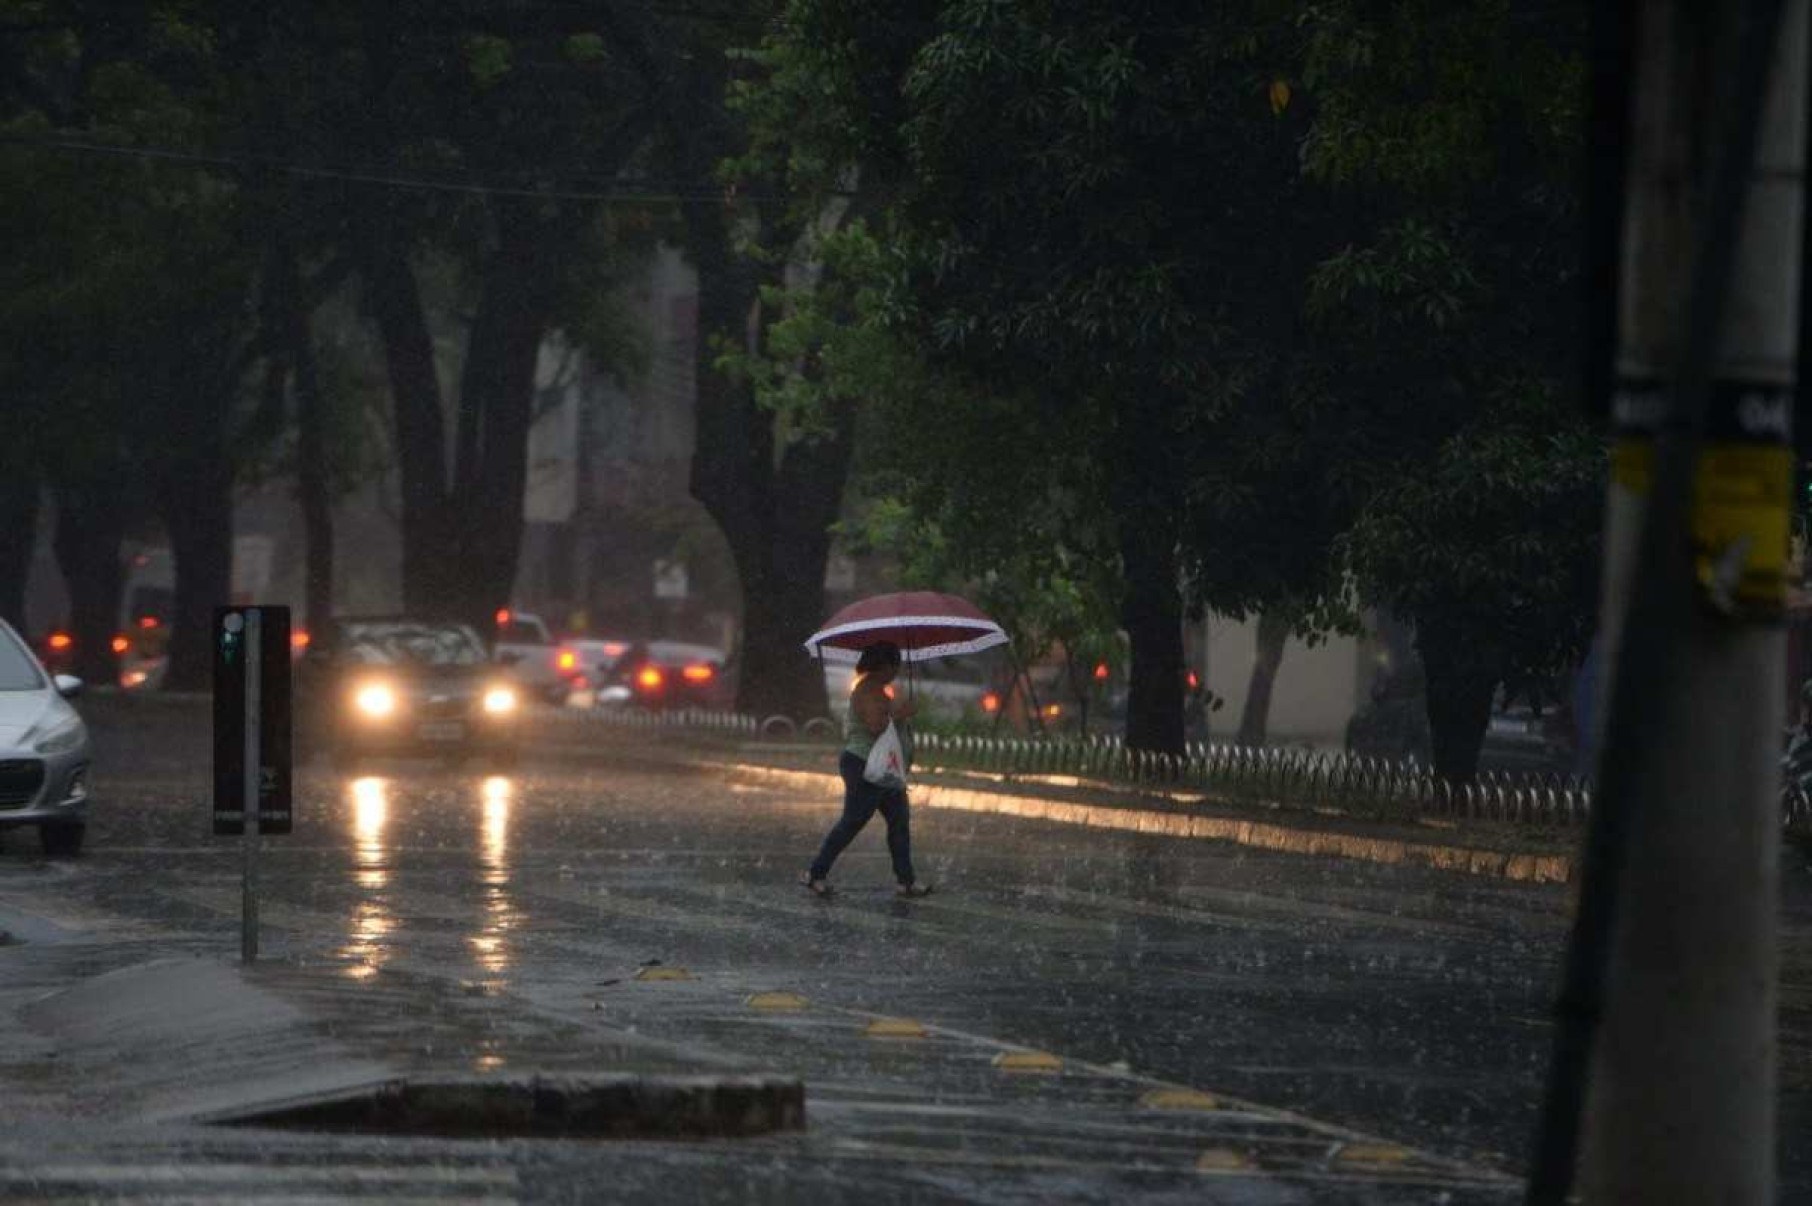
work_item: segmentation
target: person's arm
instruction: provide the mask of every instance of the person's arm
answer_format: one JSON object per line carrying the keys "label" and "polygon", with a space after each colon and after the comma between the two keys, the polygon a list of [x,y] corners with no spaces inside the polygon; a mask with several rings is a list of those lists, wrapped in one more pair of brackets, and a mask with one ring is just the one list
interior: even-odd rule
{"label": "person's arm", "polygon": [[916,707],[911,700],[890,700],[881,686],[870,682],[865,682],[858,685],[852,695],[852,706],[857,717],[872,736],[878,736],[885,730],[890,720],[909,721],[916,713]]}
{"label": "person's arm", "polygon": [[878,685],[868,682],[858,684],[851,697],[851,704],[857,718],[872,736],[878,737],[885,730],[890,719],[890,702]]}

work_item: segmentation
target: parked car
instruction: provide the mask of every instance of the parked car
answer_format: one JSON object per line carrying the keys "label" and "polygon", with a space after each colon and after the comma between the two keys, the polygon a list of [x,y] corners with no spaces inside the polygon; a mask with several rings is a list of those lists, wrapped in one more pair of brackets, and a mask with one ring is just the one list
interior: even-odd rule
{"label": "parked car", "polygon": [[498,613],[492,655],[495,661],[506,666],[526,693],[545,702],[564,703],[571,688],[568,673],[562,666],[562,648],[554,639],[547,626],[538,615],[505,609]]}
{"label": "parked car", "polygon": [[31,825],[37,828],[44,853],[57,857],[79,854],[85,836],[91,744],[85,723],[68,701],[83,689],[80,679],[49,673],[16,631],[0,619],[0,829]]}
{"label": "parked car", "polygon": [[624,652],[604,679],[597,696],[598,707],[638,706],[653,710],[690,707],[726,710],[731,704],[731,694],[725,678],[725,651],[712,646],[663,640],[639,643]]}
{"label": "parked car", "polygon": [[296,675],[297,712],[307,737],[323,742],[338,761],[376,754],[441,756],[457,760],[476,755],[499,764],[512,764],[517,756],[520,688],[489,658],[483,641],[469,625],[399,617],[342,618],[314,637]]}

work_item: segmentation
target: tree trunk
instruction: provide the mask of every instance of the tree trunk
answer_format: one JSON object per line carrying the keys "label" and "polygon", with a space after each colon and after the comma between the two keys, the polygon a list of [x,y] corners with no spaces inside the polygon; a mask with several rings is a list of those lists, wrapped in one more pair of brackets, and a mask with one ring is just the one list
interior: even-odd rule
{"label": "tree trunk", "polygon": [[1125,544],[1126,595],[1123,607],[1123,622],[1130,639],[1131,653],[1125,742],[1129,748],[1180,756],[1185,750],[1184,701],[1183,606],[1174,553],[1158,549],[1145,533],[1137,533]]}
{"label": "tree trunk", "polygon": [[163,686],[165,690],[204,691],[211,683],[212,616],[214,607],[231,602],[232,548],[232,471],[224,455],[203,455],[174,466],[160,487],[158,502],[170,540],[174,566],[175,584],[169,661]]}
{"label": "tree trunk", "polygon": [[1111,490],[1126,585],[1121,618],[1131,643],[1126,740],[1128,748],[1179,756],[1185,752],[1183,606],[1179,568],[1177,527],[1182,510],[1180,468],[1171,442],[1166,438],[1163,401],[1147,393],[1136,393],[1116,404],[1116,456]]}
{"label": "tree trunk", "polygon": [[550,323],[557,258],[565,248],[572,223],[538,218],[522,200],[494,202],[499,229],[498,247],[487,266],[481,295],[468,339],[460,402],[462,432],[454,471],[455,491],[449,502],[452,526],[458,534],[462,566],[451,601],[455,614],[482,629],[497,609],[509,604],[520,558],[530,430],[533,423],[539,353]]}
{"label": "tree trunk", "polygon": [[831,541],[829,531],[840,510],[853,444],[853,415],[840,411],[833,435],[794,445],[775,457],[774,417],[758,404],[751,384],[726,377],[716,369],[720,341],[746,342],[761,283],[760,269],[731,250],[723,209],[711,201],[686,206],[689,243],[699,278],[696,438],[690,488],[723,532],[739,574],[743,609],[737,708],[758,715],[781,714],[804,720],[827,712],[822,672],[801,647],[824,615],[823,579]]}
{"label": "tree trunk", "polygon": [[823,675],[817,662],[803,653],[802,645],[823,617],[825,605],[823,580],[831,543],[830,530],[838,514],[853,446],[853,414],[846,408],[839,413],[836,435],[789,447],[775,475],[774,494],[778,501],[770,530],[752,552],[764,560],[761,590],[744,592],[742,677],[739,682],[738,707],[755,715],[785,714],[802,720],[828,713]]}
{"label": "tree trunk", "polygon": [[1418,619],[1416,641],[1426,678],[1426,705],[1431,734],[1433,770],[1451,783],[1466,783],[1476,778],[1480,753],[1489,721],[1493,694],[1503,674],[1490,656],[1483,656],[1469,643],[1459,628]]}
{"label": "tree trunk", "polygon": [[27,455],[0,466],[0,618],[26,634],[25,596],[35,549],[38,516],[41,504],[41,485],[37,470]]}
{"label": "tree trunk", "polygon": [[284,341],[294,374],[297,439],[297,497],[304,528],[305,556],[301,624],[305,630],[323,627],[332,615],[334,548],[331,476],[327,450],[329,418],[321,392],[308,305],[304,298],[293,248],[286,246],[281,250],[284,293]]}
{"label": "tree trunk", "polygon": [[392,401],[395,457],[400,481],[403,608],[412,615],[452,618],[455,612],[450,584],[460,578],[458,539],[448,516],[445,422],[433,343],[413,269],[392,225],[379,220],[370,222],[359,249],[367,299],[383,343]]}
{"label": "tree trunk", "polygon": [[1241,746],[1262,746],[1266,744],[1269,711],[1274,683],[1285,649],[1291,626],[1285,618],[1272,612],[1265,612],[1258,618],[1256,654],[1236,740]]}
{"label": "tree trunk", "polygon": [[125,493],[120,475],[105,473],[57,487],[57,511],[53,547],[70,596],[70,633],[74,642],[72,672],[91,684],[112,684],[118,682],[118,657],[110,645],[118,629],[124,579],[120,556],[126,528]]}

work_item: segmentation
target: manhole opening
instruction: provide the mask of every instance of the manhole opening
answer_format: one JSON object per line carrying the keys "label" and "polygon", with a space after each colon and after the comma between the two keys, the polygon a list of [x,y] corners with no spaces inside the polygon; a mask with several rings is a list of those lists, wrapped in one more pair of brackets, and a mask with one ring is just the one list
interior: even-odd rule
{"label": "manhole opening", "polygon": [[804,1129],[804,1091],[802,1082],[780,1078],[625,1077],[587,1080],[459,1081],[396,1080],[331,1095],[237,1112],[207,1119],[215,1125],[442,1138],[549,1138],[594,1139],[741,1137]]}

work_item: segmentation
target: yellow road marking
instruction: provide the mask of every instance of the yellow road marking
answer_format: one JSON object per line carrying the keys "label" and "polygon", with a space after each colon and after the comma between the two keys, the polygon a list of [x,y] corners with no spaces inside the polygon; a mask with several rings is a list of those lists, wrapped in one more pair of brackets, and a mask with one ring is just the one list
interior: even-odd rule
{"label": "yellow road marking", "polygon": [[809,1004],[809,999],[800,994],[789,992],[777,991],[755,993],[746,998],[746,1004],[753,1009],[770,1012],[796,1012],[804,1010]]}
{"label": "yellow road marking", "polygon": [[1208,1111],[1219,1109],[1219,1101],[1211,1095],[1196,1090],[1184,1088],[1158,1088],[1145,1093],[1139,1103],[1147,1109]]}
{"label": "yellow road marking", "polygon": [[918,1021],[906,1018],[880,1018],[870,1023],[866,1029],[867,1037],[878,1039],[921,1039],[927,1036],[926,1028]]}
{"label": "yellow road marking", "polygon": [[686,968],[659,966],[643,967],[635,973],[634,980],[648,982],[681,981],[693,979],[692,975]]}
{"label": "yellow road marking", "polygon": [[993,1066],[1004,1072],[1021,1073],[1059,1073],[1063,1067],[1062,1059],[1047,1052],[1035,1050],[1018,1050],[999,1053],[993,1060]]}
{"label": "yellow road marking", "polygon": [[1251,1170],[1256,1166],[1248,1154],[1231,1148],[1219,1147],[1209,1149],[1201,1153],[1196,1163],[1196,1169],[1205,1172],[1231,1172]]}

